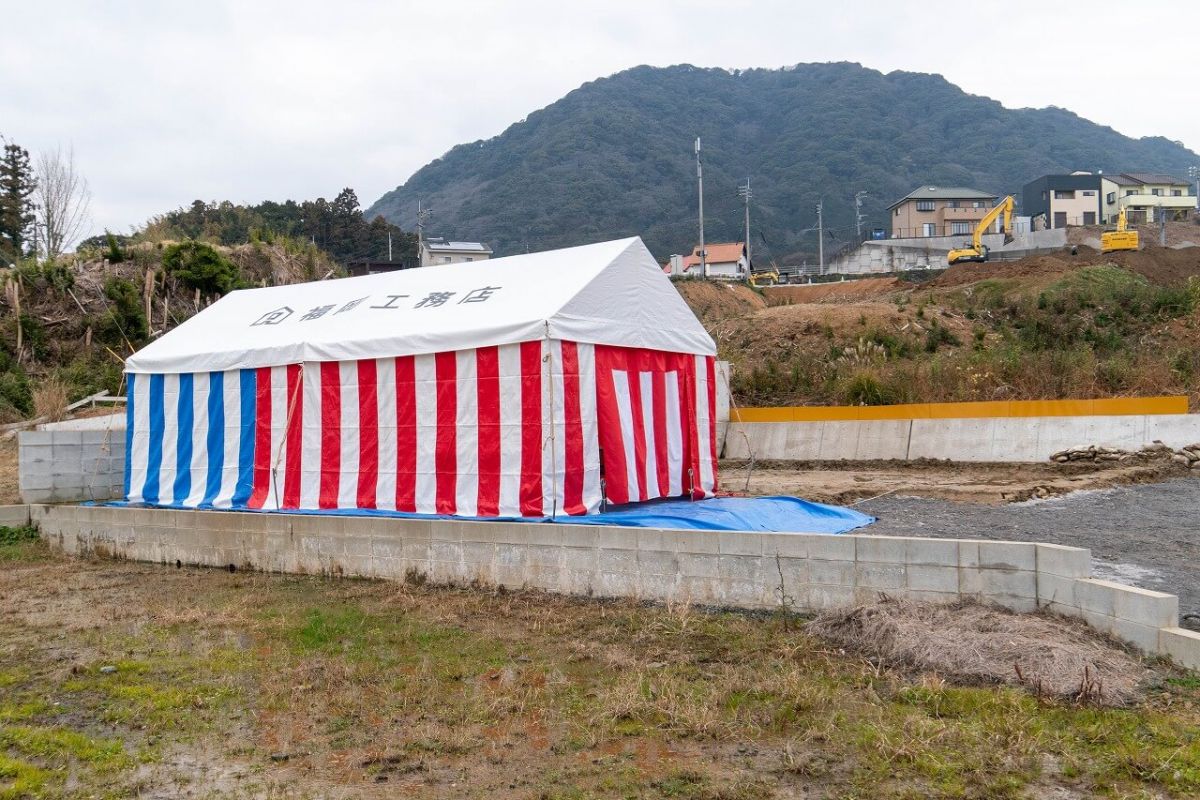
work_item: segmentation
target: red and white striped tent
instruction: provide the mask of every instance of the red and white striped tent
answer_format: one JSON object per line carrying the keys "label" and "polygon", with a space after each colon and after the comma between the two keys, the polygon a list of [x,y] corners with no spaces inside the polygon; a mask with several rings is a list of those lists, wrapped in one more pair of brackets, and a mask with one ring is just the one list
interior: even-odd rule
{"label": "red and white striped tent", "polygon": [[369,509],[476,517],[581,515],[598,511],[602,497],[615,504],[675,496],[708,497],[716,488],[714,343],[638,238],[554,251],[345,279],[232,292],[128,359],[127,501],[177,507],[272,509]]}

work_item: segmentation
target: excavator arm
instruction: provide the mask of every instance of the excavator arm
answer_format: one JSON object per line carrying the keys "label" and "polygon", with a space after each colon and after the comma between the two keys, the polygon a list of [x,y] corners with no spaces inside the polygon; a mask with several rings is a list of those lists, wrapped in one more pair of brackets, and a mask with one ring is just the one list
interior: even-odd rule
{"label": "excavator arm", "polygon": [[953,264],[959,261],[987,261],[987,248],[983,245],[982,237],[1002,214],[1003,218],[1004,244],[1013,242],[1012,227],[1012,218],[1015,206],[1013,196],[1007,196],[981,219],[974,230],[972,237],[972,246],[968,248],[951,250],[948,254],[948,263]]}

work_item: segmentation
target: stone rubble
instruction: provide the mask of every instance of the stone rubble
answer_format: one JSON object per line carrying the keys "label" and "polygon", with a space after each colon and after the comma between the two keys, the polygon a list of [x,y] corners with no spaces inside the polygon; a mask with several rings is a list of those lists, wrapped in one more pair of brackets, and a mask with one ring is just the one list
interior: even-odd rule
{"label": "stone rubble", "polygon": [[1093,463],[1110,462],[1125,463],[1168,458],[1172,461],[1190,469],[1200,470],[1200,443],[1191,444],[1176,450],[1158,440],[1135,451],[1125,450],[1118,448],[1093,445],[1062,450],[1050,456],[1050,460],[1058,463],[1081,462],[1089,462]]}

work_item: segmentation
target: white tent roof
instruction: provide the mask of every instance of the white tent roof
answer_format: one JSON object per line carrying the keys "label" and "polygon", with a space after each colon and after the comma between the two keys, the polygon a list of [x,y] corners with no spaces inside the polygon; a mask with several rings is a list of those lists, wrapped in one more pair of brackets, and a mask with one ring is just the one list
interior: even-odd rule
{"label": "white tent roof", "polygon": [[543,338],[711,355],[715,354],[714,343],[638,237],[584,246],[482,261],[333,280],[233,292],[128,358],[125,370],[136,373],[216,371],[314,361],[338,361],[448,351],[519,342]]}

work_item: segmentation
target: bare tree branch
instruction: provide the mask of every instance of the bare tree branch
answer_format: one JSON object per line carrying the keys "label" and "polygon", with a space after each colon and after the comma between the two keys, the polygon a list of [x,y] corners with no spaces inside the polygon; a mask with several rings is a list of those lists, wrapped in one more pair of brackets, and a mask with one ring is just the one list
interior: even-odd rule
{"label": "bare tree branch", "polygon": [[37,176],[36,201],[44,228],[48,258],[54,258],[75,243],[88,223],[91,193],[87,180],[77,171],[72,147],[64,153],[60,146],[39,155],[37,163]]}

